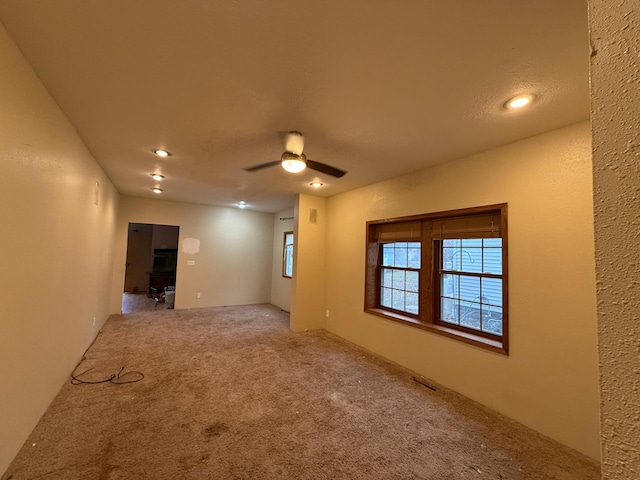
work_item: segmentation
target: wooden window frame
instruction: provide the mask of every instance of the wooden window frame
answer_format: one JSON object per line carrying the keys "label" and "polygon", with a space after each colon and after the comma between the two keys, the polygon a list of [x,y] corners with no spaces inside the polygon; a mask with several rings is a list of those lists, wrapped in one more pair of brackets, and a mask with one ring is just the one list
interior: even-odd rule
{"label": "wooden window frame", "polygon": [[291,268],[292,272],[291,276],[286,274],[287,258],[287,245],[291,245],[292,250],[294,243],[287,244],[287,235],[294,235],[294,231],[288,231],[284,232],[283,239],[283,250],[282,273],[283,278],[293,278],[293,257],[292,262]]}
{"label": "wooden window frame", "polygon": [[[484,206],[372,221],[366,222],[366,254],[364,311],[368,313],[451,338],[508,356],[508,246],[507,223],[507,203]],[[432,231],[435,222],[463,217],[482,216],[485,215],[499,215],[500,227],[500,236],[502,243],[502,335],[496,335],[455,324],[450,324],[439,319],[435,313],[440,311],[440,279],[439,250],[442,240],[434,238]],[[419,314],[414,315],[380,306],[380,292],[381,280],[380,276],[381,232],[393,231],[394,225],[406,225],[411,222],[420,222],[421,264],[419,283]],[[392,234],[383,233],[393,240]]]}

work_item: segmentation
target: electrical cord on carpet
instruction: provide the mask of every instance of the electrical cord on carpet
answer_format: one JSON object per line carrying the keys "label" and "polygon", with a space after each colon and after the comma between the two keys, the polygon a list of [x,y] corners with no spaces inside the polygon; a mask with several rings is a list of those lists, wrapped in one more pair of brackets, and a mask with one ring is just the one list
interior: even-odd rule
{"label": "electrical cord on carpet", "polygon": [[[123,373],[125,366],[123,366],[117,374],[110,374],[107,378],[99,380],[84,380],[79,378],[94,369],[91,368],[81,373],[76,375],[74,370],[71,376],[72,377],[70,382],[72,385],[93,384],[111,383],[117,385],[135,383],[144,379],[144,373],[137,371],[129,371]],[[135,377],[128,379],[123,378],[130,375],[135,375]]]}
{"label": "electrical cord on carpet", "polygon": [[[79,362],[74,369],[71,375],[70,383],[73,385],[94,384],[111,383],[117,385],[135,383],[144,379],[144,373],[137,371],[131,371],[123,373],[125,366],[123,366],[117,374],[110,374],[107,378],[100,380],[84,380],[79,378],[94,369],[92,368],[88,369],[81,373],[76,375],[75,372],[86,358],[86,354],[98,339],[98,338],[102,333],[101,329],[87,349],[86,349]],[[128,375],[132,375],[132,374],[137,376],[131,379],[122,380]]]}

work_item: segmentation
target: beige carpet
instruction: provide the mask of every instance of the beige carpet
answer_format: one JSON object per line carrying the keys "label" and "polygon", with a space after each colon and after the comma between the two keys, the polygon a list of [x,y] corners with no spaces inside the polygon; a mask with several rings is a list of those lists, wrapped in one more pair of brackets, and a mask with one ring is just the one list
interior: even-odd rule
{"label": "beige carpet", "polygon": [[129,371],[141,371],[145,377],[137,383],[65,384],[2,479],[425,479],[593,480],[600,478],[598,465],[592,460],[438,386],[436,392],[412,380],[411,373],[323,331],[295,334],[288,331],[288,315],[269,305],[180,310],[166,310],[111,316],[75,373],[94,368],[79,378],[95,382],[123,372],[112,381],[132,381],[142,377]]}

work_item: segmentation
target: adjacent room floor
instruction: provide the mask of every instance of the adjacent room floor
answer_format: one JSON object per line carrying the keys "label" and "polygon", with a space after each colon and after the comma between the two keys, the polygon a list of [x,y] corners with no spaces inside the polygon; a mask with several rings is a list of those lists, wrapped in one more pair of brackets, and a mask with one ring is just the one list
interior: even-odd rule
{"label": "adjacent room floor", "polygon": [[163,299],[151,297],[145,293],[136,293],[124,292],[122,299],[122,313],[127,314],[143,312],[147,312],[159,310],[163,310],[167,308],[167,304]]}
{"label": "adjacent room floor", "polygon": [[75,371],[76,381],[66,383],[2,479],[404,479],[599,480],[598,463],[423,378],[418,383],[412,373],[322,330],[295,334],[288,329],[288,314],[270,305],[151,311],[111,316]]}

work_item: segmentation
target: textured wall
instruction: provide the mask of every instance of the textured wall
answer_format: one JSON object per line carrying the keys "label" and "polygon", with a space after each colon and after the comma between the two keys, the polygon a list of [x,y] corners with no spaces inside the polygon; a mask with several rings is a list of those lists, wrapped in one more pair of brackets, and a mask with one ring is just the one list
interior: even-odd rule
{"label": "textured wall", "polygon": [[109,313],[109,290],[118,194],[71,125],[0,25],[0,164],[2,168],[0,179],[0,216],[2,227],[0,238],[1,265],[0,284],[0,374],[0,476],[4,471],[97,333]]}
{"label": "textured wall", "polygon": [[[387,357],[597,459],[600,452],[596,312],[590,129],[588,123],[579,124],[391,180],[348,192],[329,199],[329,226],[327,234],[327,304],[331,314],[326,323],[330,331]],[[364,313],[365,221],[497,203],[508,202],[510,349],[509,357]]]}
{"label": "textured wall", "polygon": [[593,50],[591,64],[594,201],[598,315],[601,380],[601,414],[603,479],[640,479],[640,174],[640,5],[637,0],[615,2],[600,0],[590,0],[590,25]]}

